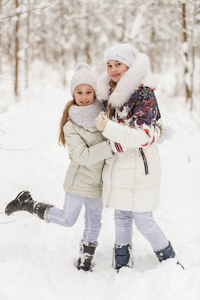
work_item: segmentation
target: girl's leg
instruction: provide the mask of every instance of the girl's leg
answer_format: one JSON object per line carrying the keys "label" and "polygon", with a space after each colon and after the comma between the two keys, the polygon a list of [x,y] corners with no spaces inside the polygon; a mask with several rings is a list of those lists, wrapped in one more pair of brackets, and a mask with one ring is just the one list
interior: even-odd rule
{"label": "girl's leg", "polygon": [[102,210],[103,209],[102,198],[100,197],[101,198],[94,199],[90,198],[86,198],[84,202],[85,208],[85,227],[84,231],[83,236],[84,241],[91,243],[97,244],[97,242],[99,234],[101,228]]}
{"label": "girl's leg", "polygon": [[80,256],[78,260],[78,264],[77,268],[86,271],[92,270],[92,263],[97,245],[97,242],[99,234],[101,227],[101,222],[103,205],[102,204],[102,197],[96,199],[86,198],[85,199],[84,203],[85,207],[85,227],[83,235],[83,240],[81,241],[80,250]]}
{"label": "girl's leg", "polygon": [[73,195],[69,193],[65,193],[65,200],[63,210],[53,207],[49,210],[48,215],[48,222],[58,224],[66,227],[70,227],[74,225],[80,213],[85,197],[77,196],[78,195]]}
{"label": "girl's leg", "polygon": [[152,212],[133,212],[133,218],[135,222],[137,228],[141,233],[150,243],[154,251],[158,251],[163,249],[167,247],[169,244],[169,242],[162,231],[153,218],[153,216]]}
{"label": "girl's leg", "polygon": [[131,211],[115,210],[115,216],[114,214],[115,222],[115,243],[113,251],[113,267],[118,270],[123,267],[132,267],[133,263],[132,254],[132,232],[133,214]]}
{"label": "girl's leg", "polygon": [[115,244],[119,245],[126,244],[132,245],[132,230],[133,216],[133,212],[129,211],[117,210],[115,210],[114,218],[115,220]]}

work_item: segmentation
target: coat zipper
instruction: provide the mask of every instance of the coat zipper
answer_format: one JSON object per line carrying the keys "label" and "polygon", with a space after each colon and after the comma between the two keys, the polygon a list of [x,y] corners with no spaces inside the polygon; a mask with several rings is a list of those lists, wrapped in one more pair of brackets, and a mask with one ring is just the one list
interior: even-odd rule
{"label": "coat zipper", "polygon": [[146,157],[144,153],[143,148],[139,148],[139,150],[143,160],[145,172],[146,176],[149,172],[148,165]]}

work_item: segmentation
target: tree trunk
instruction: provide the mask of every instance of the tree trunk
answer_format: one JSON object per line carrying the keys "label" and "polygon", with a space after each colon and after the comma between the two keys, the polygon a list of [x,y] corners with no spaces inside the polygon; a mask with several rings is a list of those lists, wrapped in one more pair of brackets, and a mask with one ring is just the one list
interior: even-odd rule
{"label": "tree trunk", "polygon": [[[26,40],[25,57],[25,88],[28,88],[28,84],[29,70],[29,44],[30,28],[30,12],[27,13],[26,24]],[[28,1],[28,4],[27,11],[30,7],[30,1]]]}
{"label": "tree trunk", "polygon": [[[18,53],[19,51],[19,16],[18,11],[16,15],[15,28],[15,73],[14,90],[16,98],[17,102],[18,100],[19,93],[18,88],[18,81],[19,65]],[[19,5],[18,0],[15,0],[15,7],[17,11]]]}
{"label": "tree trunk", "polygon": [[[186,102],[187,104],[190,100],[190,103],[192,103],[192,92],[191,85],[192,79],[191,72],[189,72],[189,44],[187,32],[186,13],[186,3],[182,3],[182,9],[183,27],[183,36],[184,50],[183,48],[184,54],[184,80],[186,95]],[[188,83],[188,79],[190,80],[190,84]]]}
{"label": "tree trunk", "polygon": [[[2,41],[3,43],[2,34],[2,25],[0,28],[0,45],[4,45],[3,44]],[[0,0],[0,16],[2,13],[2,1]],[[2,70],[2,68],[1,59],[0,61],[0,74]]]}
{"label": "tree trunk", "polygon": [[154,25],[152,25],[151,32],[150,50],[150,55],[151,67],[151,71],[154,72],[155,68],[154,69],[155,63],[155,56],[154,52],[155,38],[155,32]]}

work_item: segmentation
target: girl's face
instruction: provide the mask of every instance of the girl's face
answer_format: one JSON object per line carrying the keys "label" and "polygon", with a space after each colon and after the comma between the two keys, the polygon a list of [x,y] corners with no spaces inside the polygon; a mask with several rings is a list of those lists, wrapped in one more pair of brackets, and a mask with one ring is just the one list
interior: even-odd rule
{"label": "girl's face", "polygon": [[95,99],[95,93],[93,89],[90,85],[84,84],[79,84],[75,89],[74,93],[75,101],[78,106],[87,106],[93,103]]}
{"label": "girl's face", "polygon": [[109,60],[107,63],[107,72],[110,78],[116,83],[118,83],[122,76],[128,69],[128,67],[124,64],[118,61],[114,60]]}

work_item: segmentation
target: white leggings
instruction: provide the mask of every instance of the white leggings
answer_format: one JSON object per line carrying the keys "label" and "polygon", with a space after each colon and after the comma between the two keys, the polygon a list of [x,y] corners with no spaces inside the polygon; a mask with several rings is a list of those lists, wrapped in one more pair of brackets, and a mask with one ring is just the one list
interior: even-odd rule
{"label": "white leggings", "polygon": [[115,243],[119,245],[124,244],[132,244],[132,225],[134,220],[135,224],[137,228],[141,233],[150,243],[154,251],[163,249],[168,246],[169,242],[162,231],[153,218],[152,212],[135,212],[129,211],[115,210]]}
{"label": "white leggings", "polygon": [[93,199],[88,197],[84,197],[70,194],[71,193],[65,193],[65,199],[64,206],[62,210],[58,208],[54,207],[51,208],[48,213],[48,222],[58,224],[62,226],[68,227],[72,227],[76,222],[80,213],[81,209],[84,204],[85,208],[85,213],[84,217],[85,221],[83,236],[84,241],[93,243],[97,243],[97,241],[101,227],[102,211],[103,207],[102,202],[102,198]]}

